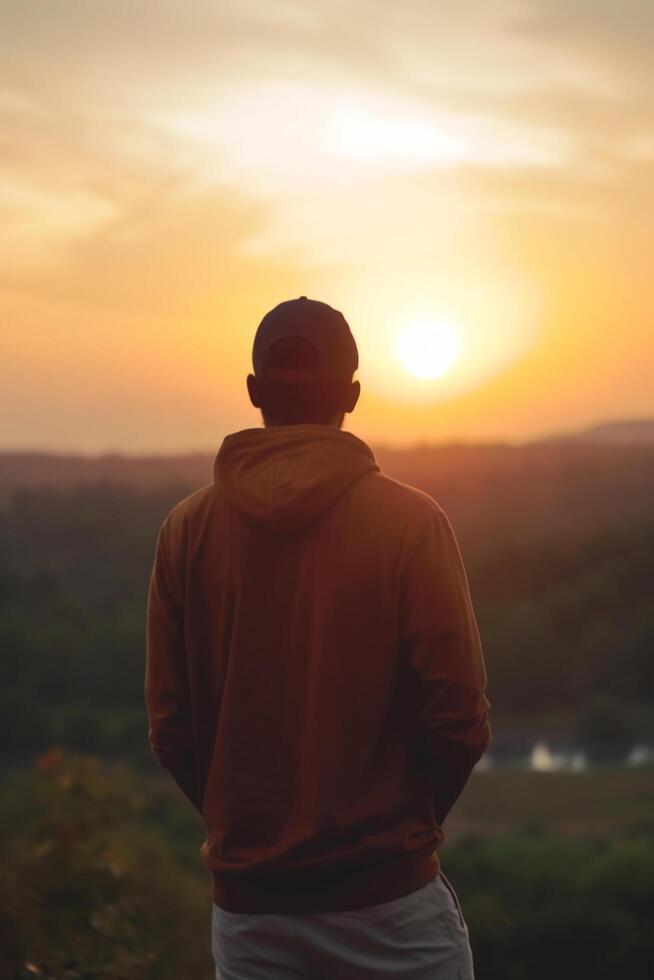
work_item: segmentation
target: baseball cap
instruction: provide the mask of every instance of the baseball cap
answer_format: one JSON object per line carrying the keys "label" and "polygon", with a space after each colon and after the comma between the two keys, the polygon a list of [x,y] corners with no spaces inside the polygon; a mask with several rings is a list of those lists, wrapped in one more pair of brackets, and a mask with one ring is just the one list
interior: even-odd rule
{"label": "baseball cap", "polygon": [[[325,303],[303,296],[280,303],[266,314],[258,326],[253,343],[252,358],[255,376],[272,381],[315,383],[319,382],[349,380],[358,366],[358,353],[355,341],[349,326],[342,313]],[[313,345],[320,357],[320,366],[312,369],[296,370],[269,366],[267,362],[270,349],[279,340],[288,337],[300,337]]]}

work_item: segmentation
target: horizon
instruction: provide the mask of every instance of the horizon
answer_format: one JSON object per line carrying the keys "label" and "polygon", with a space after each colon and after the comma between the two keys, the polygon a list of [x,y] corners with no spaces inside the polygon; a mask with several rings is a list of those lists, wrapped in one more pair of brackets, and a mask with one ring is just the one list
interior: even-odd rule
{"label": "horizon", "polygon": [[[654,443],[654,417],[602,419],[580,429],[558,430],[537,438],[513,439],[448,439],[393,443],[378,441],[369,443],[376,451],[401,452],[437,450],[451,448],[525,448],[530,446],[548,444],[579,444],[588,435],[591,443],[598,442],[613,445],[641,445],[648,446]],[[172,458],[214,455],[222,440],[228,433],[224,433],[212,447],[158,451],[146,448],[142,449],[125,450],[113,448],[92,450],[47,448],[41,447],[12,447],[0,446],[0,456],[15,455],[40,455],[80,457],[88,459],[99,459],[111,457],[119,457],[127,459],[162,458]],[[597,440],[597,432],[631,426],[645,426],[652,428],[651,438],[641,441],[637,439],[623,443],[613,442],[609,439]],[[343,427],[343,431],[357,433]]]}
{"label": "horizon", "polygon": [[449,11],[365,0],[345,9],[324,0],[308,5],[295,0],[192,0],[182,11],[173,0],[144,0],[138,6],[99,0],[90,7],[0,0],[0,122],[5,138],[0,164],[0,379],[7,407],[0,421],[0,443],[10,452],[32,444],[54,452],[180,453],[215,443],[220,434],[262,424],[245,391],[254,332],[264,314],[282,300],[306,294],[342,310],[359,345],[362,394],[355,416],[343,425],[372,444],[409,445],[425,442],[526,442],[595,425],[600,418],[654,417],[654,295],[648,260],[654,249],[654,83],[647,40],[654,30],[654,5],[523,0],[469,0]]}

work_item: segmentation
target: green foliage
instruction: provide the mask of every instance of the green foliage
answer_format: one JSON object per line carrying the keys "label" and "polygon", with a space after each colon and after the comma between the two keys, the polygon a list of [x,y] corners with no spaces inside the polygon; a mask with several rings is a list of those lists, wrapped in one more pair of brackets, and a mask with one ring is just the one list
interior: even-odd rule
{"label": "green foliage", "polygon": [[527,540],[522,546],[490,548],[485,540],[485,558],[476,553],[473,544],[469,548],[469,573],[488,665],[490,697],[495,710],[525,712],[564,707],[580,707],[599,694],[610,695],[628,704],[651,704],[654,698],[654,599],[650,585],[654,577],[654,526],[649,521],[579,541],[558,537],[546,545]]}
{"label": "green foliage", "polygon": [[54,748],[38,758],[35,770],[15,772],[6,786],[0,813],[0,976],[8,978],[42,977],[51,980],[177,980],[181,977],[213,976],[210,940],[211,897],[209,879],[191,875],[180,867],[173,848],[148,818],[148,787],[124,767],[103,765],[97,758]]}
{"label": "green foliage", "polygon": [[618,841],[610,839],[565,839],[532,833],[524,837],[493,838],[463,837],[443,857],[443,868],[457,890],[469,929],[478,980],[606,980],[629,976],[629,980],[648,980],[654,958],[654,905],[650,899],[654,888],[654,839],[646,837]]}

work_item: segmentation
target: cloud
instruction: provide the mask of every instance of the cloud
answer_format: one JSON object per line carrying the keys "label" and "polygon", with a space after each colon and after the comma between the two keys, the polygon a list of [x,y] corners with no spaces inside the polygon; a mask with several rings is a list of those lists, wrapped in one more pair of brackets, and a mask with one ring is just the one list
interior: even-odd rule
{"label": "cloud", "polygon": [[430,223],[460,228],[475,209],[481,225],[492,209],[569,215],[576,209],[581,221],[620,211],[619,183],[641,180],[653,86],[628,57],[642,51],[654,9],[649,2],[605,3],[521,0],[462,0],[454,6],[420,0],[400,5],[390,0],[318,0],[309,6],[296,0],[196,1],[185,6],[177,0],[97,0],[92,4],[0,0],[0,58],[5,86],[0,98],[0,204],[5,221],[4,261],[15,274],[30,264],[50,276],[101,261],[111,270],[119,253],[148,265],[148,242],[167,234],[206,249],[235,254],[241,262],[303,248],[310,263],[353,251],[366,223],[377,228],[378,192],[395,224],[397,240],[431,241]]}
{"label": "cloud", "polygon": [[609,75],[620,74],[624,81],[633,84],[644,84],[651,92],[652,84],[651,61],[652,38],[654,34],[654,5],[648,0],[555,0],[529,0],[521,5],[511,25],[519,38],[538,38],[548,45],[576,52],[579,58],[589,57]]}

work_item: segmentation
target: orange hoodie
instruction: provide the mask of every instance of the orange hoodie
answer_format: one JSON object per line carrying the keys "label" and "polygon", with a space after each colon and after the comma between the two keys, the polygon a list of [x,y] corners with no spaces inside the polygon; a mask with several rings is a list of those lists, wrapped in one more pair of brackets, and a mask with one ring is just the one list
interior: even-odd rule
{"label": "orange hoodie", "polygon": [[213,900],[225,910],[250,912],[347,910],[391,900],[423,886],[438,873],[442,822],[490,741],[485,666],[461,556],[446,515],[430,496],[382,474],[369,447],[354,435],[327,425],[295,425],[244,430],[225,437],[214,463],[214,480],[173,506],[160,528],[149,587],[145,689],[151,749],[205,819],[206,838],[200,852],[212,876]]}

